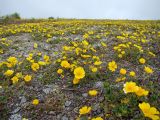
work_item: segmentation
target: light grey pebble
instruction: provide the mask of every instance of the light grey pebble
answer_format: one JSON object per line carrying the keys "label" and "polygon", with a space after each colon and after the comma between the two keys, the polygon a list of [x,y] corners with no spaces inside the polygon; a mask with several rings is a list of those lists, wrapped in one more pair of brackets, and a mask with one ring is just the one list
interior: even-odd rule
{"label": "light grey pebble", "polygon": [[57,120],[60,120],[62,118],[62,114],[58,114],[57,116]]}
{"label": "light grey pebble", "polygon": [[77,107],[75,107],[73,111],[76,113],[79,113],[79,108]]}
{"label": "light grey pebble", "polygon": [[18,107],[11,112],[13,114],[14,114],[18,112],[18,110],[19,112],[21,108],[19,107]]}
{"label": "light grey pebble", "polygon": [[48,94],[52,92],[54,90],[51,88],[47,88],[43,89],[43,92],[46,94]]}
{"label": "light grey pebble", "polygon": [[65,104],[66,107],[70,106],[72,102],[70,101],[66,101]]}
{"label": "light grey pebble", "polygon": [[103,102],[104,100],[104,96],[100,96],[102,97],[99,97],[99,102]]}
{"label": "light grey pebble", "polygon": [[22,116],[19,114],[14,114],[10,116],[9,120],[22,120]]}
{"label": "light grey pebble", "polygon": [[99,81],[95,83],[94,87],[97,88],[103,88],[103,84],[105,84],[101,81]]}
{"label": "light grey pebble", "polygon": [[26,102],[27,101],[24,95],[23,97],[22,95],[20,104],[22,104]]}
{"label": "light grey pebble", "polygon": [[99,109],[100,107],[99,103],[98,103],[94,105],[93,106],[92,110],[95,111]]}
{"label": "light grey pebble", "polygon": [[88,93],[83,93],[82,96],[84,97],[88,97]]}
{"label": "light grey pebble", "polygon": [[60,119],[63,120],[69,120],[68,117],[64,116]]}
{"label": "light grey pebble", "polygon": [[49,113],[50,115],[54,115],[57,114],[53,111],[50,111]]}

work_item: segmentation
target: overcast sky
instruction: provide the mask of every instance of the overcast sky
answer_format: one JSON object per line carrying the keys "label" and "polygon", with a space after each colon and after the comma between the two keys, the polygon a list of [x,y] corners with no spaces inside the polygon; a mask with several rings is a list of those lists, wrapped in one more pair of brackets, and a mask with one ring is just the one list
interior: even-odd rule
{"label": "overcast sky", "polygon": [[160,0],[0,0],[0,16],[17,12],[19,13],[21,17],[26,18],[33,18],[31,17],[38,18],[47,18],[51,16],[53,17],[74,18],[90,18],[103,19],[101,18],[108,19],[160,19]]}

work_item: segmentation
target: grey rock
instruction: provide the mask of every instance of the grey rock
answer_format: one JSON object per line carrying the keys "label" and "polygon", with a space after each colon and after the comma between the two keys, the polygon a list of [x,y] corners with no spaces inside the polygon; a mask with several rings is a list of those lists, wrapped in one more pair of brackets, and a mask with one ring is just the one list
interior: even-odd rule
{"label": "grey rock", "polygon": [[70,101],[66,101],[65,104],[66,107],[70,106],[72,102]]}
{"label": "grey rock", "polygon": [[58,114],[57,116],[57,120],[60,120],[62,118],[62,114]]}
{"label": "grey rock", "polygon": [[50,49],[50,48],[48,45],[44,45],[44,49],[49,51]]}
{"label": "grey rock", "polygon": [[56,39],[58,37],[53,36],[52,39]]}
{"label": "grey rock", "polygon": [[94,111],[98,111],[96,110],[100,109],[100,106],[98,102],[97,104],[94,105],[92,109]]}
{"label": "grey rock", "polygon": [[79,113],[79,108],[77,107],[75,107],[73,111],[76,113]]}
{"label": "grey rock", "polygon": [[51,88],[47,88],[43,89],[43,92],[46,94],[48,94],[52,92],[54,90]]}
{"label": "grey rock", "polygon": [[105,96],[101,96],[100,98],[99,96],[99,102],[103,102],[105,98],[103,97]]}
{"label": "grey rock", "polygon": [[51,88],[52,89],[52,93],[53,92],[59,91],[59,86],[58,86],[54,84],[52,85],[46,85],[47,88]]}
{"label": "grey rock", "polygon": [[18,112],[18,110],[19,112],[21,108],[19,107],[18,107],[11,112],[13,114],[14,114]]}
{"label": "grey rock", "polygon": [[45,98],[44,95],[39,93],[37,97],[38,98],[40,102],[44,102]]}
{"label": "grey rock", "polygon": [[60,119],[63,120],[69,120],[68,117],[64,116]]}
{"label": "grey rock", "polygon": [[22,116],[19,114],[14,114],[10,116],[9,120],[22,120]]}
{"label": "grey rock", "polygon": [[4,91],[4,89],[2,88],[0,88],[0,93],[3,93]]}
{"label": "grey rock", "polygon": [[49,113],[50,115],[54,115],[57,114],[53,111],[50,111]]}
{"label": "grey rock", "polygon": [[87,96],[88,98],[88,93],[83,93],[82,96],[86,98]]}
{"label": "grey rock", "polygon": [[104,86],[103,87],[103,82],[101,81],[99,81],[95,83],[94,87],[97,88],[103,88]]}
{"label": "grey rock", "polygon": [[22,96],[21,99],[20,105],[24,103],[26,103],[27,100],[26,100],[25,96]]}
{"label": "grey rock", "polygon": [[69,120],[75,120],[75,119],[71,117]]}

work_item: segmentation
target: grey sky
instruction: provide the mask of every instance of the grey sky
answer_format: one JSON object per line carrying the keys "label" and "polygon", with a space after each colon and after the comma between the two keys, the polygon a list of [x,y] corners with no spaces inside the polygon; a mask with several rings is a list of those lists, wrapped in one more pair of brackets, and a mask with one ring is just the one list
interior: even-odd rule
{"label": "grey sky", "polygon": [[26,18],[33,18],[31,17],[38,18],[47,18],[51,16],[55,17],[72,18],[98,18],[119,19],[160,19],[160,0],[0,0],[0,16],[16,12],[20,13],[21,17]]}

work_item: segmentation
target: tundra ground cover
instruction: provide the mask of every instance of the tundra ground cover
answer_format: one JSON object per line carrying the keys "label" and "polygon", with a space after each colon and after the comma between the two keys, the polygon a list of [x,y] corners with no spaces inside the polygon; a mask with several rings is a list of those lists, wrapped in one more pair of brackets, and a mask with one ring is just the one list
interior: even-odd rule
{"label": "tundra ground cover", "polygon": [[128,21],[92,20],[69,20],[61,19],[59,20],[42,20],[33,23],[29,22],[0,25],[0,82],[0,115],[2,119],[12,118],[16,115],[19,115],[19,119],[56,119],[54,120],[65,119],[95,120],[136,119],[147,119],[160,120],[160,67],[160,25],[159,21]]}

